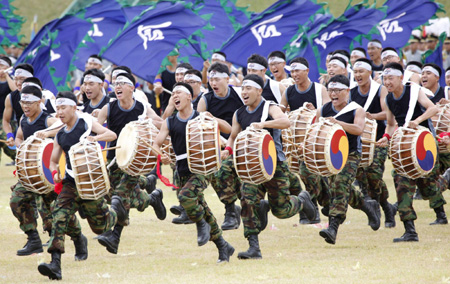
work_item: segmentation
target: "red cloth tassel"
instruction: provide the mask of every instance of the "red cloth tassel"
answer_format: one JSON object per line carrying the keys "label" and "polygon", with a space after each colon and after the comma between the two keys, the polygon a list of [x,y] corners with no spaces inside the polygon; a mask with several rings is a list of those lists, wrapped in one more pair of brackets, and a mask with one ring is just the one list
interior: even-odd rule
{"label": "red cloth tassel", "polygon": [[440,138],[443,138],[445,136],[450,136],[450,132],[443,132],[438,135],[440,137],[437,137],[437,138],[440,143]]}
{"label": "red cloth tassel", "polygon": [[54,191],[59,195],[61,193],[63,185],[61,181],[60,183],[56,183],[55,186]]}
{"label": "red cloth tassel", "polygon": [[158,155],[157,158],[157,175],[159,178],[166,186],[175,188],[176,189],[180,188],[178,187],[177,187],[171,183],[170,182],[167,177],[162,176],[160,166],[161,159],[161,155]]}
{"label": "red cloth tassel", "polygon": [[16,176],[16,174],[17,170],[14,170],[13,173],[14,176]]}

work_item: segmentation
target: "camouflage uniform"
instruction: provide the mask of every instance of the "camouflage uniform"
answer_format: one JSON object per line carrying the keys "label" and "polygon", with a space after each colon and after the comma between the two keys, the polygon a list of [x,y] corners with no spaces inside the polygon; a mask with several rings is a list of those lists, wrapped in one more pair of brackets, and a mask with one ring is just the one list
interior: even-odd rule
{"label": "camouflage uniform", "polygon": [[[14,161],[15,159],[16,151],[9,148],[6,144],[7,143],[0,142],[0,159],[1,161],[2,150],[1,150],[2,148],[4,153]],[[0,139],[5,140],[7,139],[6,133],[3,130],[3,128],[0,128]],[[3,119],[1,117],[0,119],[0,127],[2,124]]]}
{"label": "camouflage uniform", "polygon": [[114,210],[110,210],[104,198],[101,198],[97,200],[84,200],[80,198],[78,192],[74,183],[63,179],[63,187],[61,192],[58,196],[53,212],[53,216],[52,231],[48,249],[49,253],[56,251],[64,253],[64,235],[66,234],[74,238],[78,237],[81,233],[81,228],[79,223],[75,216],[75,212],[81,207],[93,232],[97,234],[101,234],[108,230],[110,230],[117,220],[117,215]]}
{"label": "camouflage uniform", "polygon": [[181,205],[185,210],[190,220],[196,223],[204,219],[211,226],[210,235],[210,240],[213,241],[217,239],[222,235],[222,231],[218,225],[216,220],[204,197],[203,191],[207,186],[207,180],[204,176],[192,173],[188,175],[180,177],[176,171],[175,178],[177,184],[182,185],[177,190],[177,196]]}
{"label": "camouflage uniform", "polygon": [[306,191],[310,194],[312,200],[316,199],[321,206],[329,206],[329,196],[327,188],[328,188],[327,184],[327,180],[319,175],[311,173],[306,166],[305,162],[301,161],[300,164],[300,176],[305,186]]}
{"label": "camouflage uniform", "polygon": [[231,204],[235,202],[239,197],[241,185],[241,182],[235,170],[233,163],[233,157],[231,154],[227,159],[223,160],[221,167],[217,172],[208,176],[208,180],[210,181],[212,186],[216,192],[221,202],[225,204]]}
{"label": "camouflage uniform", "polygon": [[[450,153],[439,153],[440,172],[442,174],[444,174],[447,169],[450,168]],[[448,186],[444,188],[442,189],[445,190],[449,187]]]}
{"label": "camouflage uniform", "polygon": [[20,224],[20,228],[25,232],[37,229],[37,222],[34,207],[33,209],[32,202],[34,198],[36,201],[38,210],[43,220],[43,226],[45,231],[50,231],[52,227],[52,221],[51,206],[52,202],[56,199],[57,195],[54,191],[44,195],[37,194],[27,190],[23,187],[21,183],[17,183],[14,188],[11,194],[10,203],[10,207],[14,216],[17,218]]}
{"label": "camouflage uniform", "polygon": [[282,162],[278,161],[273,178],[269,181],[258,185],[247,183],[243,183],[241,197],[242,214],[241,214],[244,226],[244,235],[247,239],[249,235],[259,234],[261,225],[258,213],[259,204],[261,199],[263,199],[266,191],[268,194],[269,205],[274,216],[281,219],[289,218],[298,213],[301,209],[301,203],[296,195],[290,195],[288,174],[289,170],[288,165],[285,161]]}

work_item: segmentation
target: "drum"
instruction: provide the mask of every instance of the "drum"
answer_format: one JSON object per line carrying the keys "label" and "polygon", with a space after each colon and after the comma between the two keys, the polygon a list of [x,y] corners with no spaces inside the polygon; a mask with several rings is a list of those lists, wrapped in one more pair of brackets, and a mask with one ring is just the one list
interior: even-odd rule
{"label": "drum", "polygon": [[367,167],[371,165],[373,161],[375,148],[375,144],[369,142],[376,142],[377,128],[377,124],[376,120],[366,118],[365,121],[365,125],[361,139],[362,151],[361,160],[359,166],[360,167]]}
{"label": "drum", "polygon": [[[439,112],[434,116],[431,119],[436,132],[436,136],[444,132],[449,132],[450,130],[450,104],[442,105],[437,105]],[[440,154],[441,153],[449,153],[450,151],[444,143],[440,142],[438,144]]]}
{"label": "drum", "polygon": [[293,111],[289,113],[289,119],[291,122],[292,140],[294,144],[293,155],[296,155],[300,160],[304,160],[302,151],[298,150],[298,145],[304,142],[305,137],[307,129],[315,122],[316,116],[316,110],[311,110],[303,106],[298,109]]}
{"label": "drum", "polygon": [[15,162],[16,166],[16,173],[19,180],[25,189],[38,194],[46,194],[55,189],[52,175],[50,169],[49,170],[51,157],[53,146],[53,140],[49,139],[41,139],[32,135],[22,143],[17,150]]}
{"label": "drum", "polygon": [[148,174],[156,167],[157,157],[150,147],[154,142],[159,131],[152,123],[151,120],[145,120],[143,121],[133,121],[125,125],[120,134],[117,140],[117,146],[121,146],[116,151],[116,161],[120,169],[130,175],[135,176]]}
{"label": "drum", "polygon": [[289,161],[292,156],[292,152],[294,148],[293,140],[292,136],[292,132],[290,128],[288,128],[282,130],[282,139],[283,151],[285,155],[287,161]]}
{"label": "drum", "polygon": [[300,175],[300,162],[297,156],[291,155],[290,159],[288,161],[288,165],[291,172],[296,174],[299,175]]}
{"label": "drum", "polygon": [[108,194],[110,188],[110,184],[106,167],[101,148],[99,144],[95,142],[91,142],[84,140],[72,146],[69,151],[69,157],[77,190],[80,198],[88,200],[96,200]]}
{"label": "drum", "polygon": [[434,137],[430,131],[425,127],[419,126],[418,129],[412,129],[403,127],[399,127],[394,133],[391,139],[389,150],[389,154],[391,158],[394,169],[399,175],[413,179],[421,178],[429,174],[432,170],[435,164],[437,157],[437,149]]}
{"label": "drum", "polygon": [[233,149],[235,170],[242,181],[253,184],[260,184],[271,180],[275,172],[277,164],[277,154],[274,141],[270,134],[267,130],[256,130],[250,127],[239,133],[236,138]]}
{"label": "drum", "polygon": [[220,132],[217,120],[208,116],[204,113],[200,113],[198,117],[188,121],[186,128],[186,144],[188,165],[191,172],[203,175],[211,174],[216,172],[221,168],[220,147]]}
{"label": "drum", "polygon": [[344,167],[347,161],[349,150],[349,145],[346,133],[341,126],[337,124],[333,124],[328,120],[324,118],[320,118],[319,122],[311,125],[306,134],[303,151],[305,164],[310,172],[323,176],[329,176],[338,174]]}

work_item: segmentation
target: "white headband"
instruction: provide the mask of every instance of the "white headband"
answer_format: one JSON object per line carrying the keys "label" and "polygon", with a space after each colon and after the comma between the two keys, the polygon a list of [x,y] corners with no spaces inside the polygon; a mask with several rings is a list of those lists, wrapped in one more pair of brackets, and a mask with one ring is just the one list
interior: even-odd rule
{"label": "white headband", "polygon": [[39,101],[42,99],[38,97],[33,94],[22,93],[21,95],[21,99],[19,100],[23,101],[34,102]]}
{"label": "white headband", "polygon": [[338,53],[332,55],[338,57],[339,57],[343,59],[347,62],[349,61],[349,58],[346,56],[342,54]]}
{"label": "white headband", "polygon": [[270,57],[268,60],[269,65],[270,64],[272,63],[285,62],[285,60],[279,57],[273,56],[274,57]]}
{"label": "white headband", "polygon": [[215,60],[226,61],[225,57],[223,55],[216,53],[214,53],[211,58]]}
{"label": "white headband", "polygon": [[117,83],[122,82],[131,85],[129,86],[134,86],[133,82],[128,78],[124,76],[118,76],[115,81],[115,83]]}
{"label": "white headband", "polygon": [[422,69],[422,73],[426,71],[428,71],[434,74],[438,77],[440,77],[438,70],[434,68],[431,66],[426,66]]}
{"label": "white headband", "polygon": [[96,58],[92,57],[90,57],[87,62],[89,63],[93,63],[97,64],[102,65],[102,61]]}
{"label": "white headband", "polygon": [[446,72],[445,75],[446,76],[450,76],[450,70]]}
{"label": "white headband", "polygon": [[394,56],[399,57],[397,53],[398,52],[396,52],[392,50],[387,50],[383,52],[381,56],[382,60],[386,57],[389,56]]}
{"label": "white headband", "polygon": [[184,92],[188,94],[191,94],[191,92],[185,87],[181,85],[177,85],[173,90],[172,92],[175,93],[176,91],[180,91]]}
{"label": "white headband", "polygon": [[381,43],[372,41],[368,43],[368,47],[375,47],[382,48],[382,47]]}
{"label": "white headband", "polygon": [[176,74],[180,73],[184,73],[183,74],[187,72],[189,70],[186,68],[182,67],[178,67],[175,72]]}
{"label": "white headband", "polygon": [[214,70],[213,69],[210,73],[209,71],[209,76],[207,77],[212,78],[227,78],[230,76],[226,73],[220,72],[218,72]]}
{"label": "white headband", "polygon": [[365,58],[366,58],[366,56],[362,51],[358,50],[353,50],[351,53],[352,56],[359,56]]}
{"label": "white headband", "polygon": [[194,74],[186,74],[184,77],[184,81],[193,80],[197,82],[201,82],[202,81],[201,78]]}
{"label": "white headband", "polygon": [[4,65],[10,67],[10,64],[4,60],[2,59],[0,59],[0,65]]}
{"label": "white headband", "polygon": [[84,82],[90,82],[103,83],[103,81],[98,77],[91,74],[89,74],[84,76]]}
{"label": "white headband", "polygon": [[293,62],[295,63],[291,63],[290,67],[291,71],[296,70],[307,70],[308,68],[307,66],[303,64],[298,62]]}
{"label": "white headband", "polygon": [[33,77],[33,73],[32,75],[29,71],[22,69],[18,68],[20,69],[16,69],[15,72],[14,76],[16,77],[21,76],[26,78]]}
{"label": "white headband", "polygon": [[248,63],[247,65],[247,69],[259,70],[263,70],[266,69],[263,65],[256,63]]}
{"label": "white headband", "polygon": [[244,80],[242,84],[242,87],[249,86],[254,87],[258,89],[262,89],[260,85],[255,82],[255,81],[247,79],[248,80]]}
{"label": "white headband", "polygon": [[389,68],[387,68],[383,70],[383,76],[393,75],[394,76],[401,76],[403,75],[401,71],[397,69]]}
{"label": "white headband", "polygon": [[413,64],[411,64],[407,66],[406,69],[407,70],[415,72],[420,74],[422,73],[422,69],[418,66]]}
{"label": "white headband", "polygon": [[56,101],[56,106],[66,105],[71,106],[76,106],[76,104],[73,100],[66,98],[57,98]]}
{"label": "white headband", "polygon": [[28,86],[32,86],[37,88],[41,90],[42,90],[41,86],[39,86],[39,85],[32,82],[24,82],[22,85],[22,89]]}
{"label": "white headband", "polygon": [[117,69],[113,71],[112,76],[114,78],[118,76],[119,74],[128,73],[127,71],[121,69]]}
{"label": "white headband", "polygon": [[349,89],[349,86],[346,86],[346,85],[339,82],[330,82],[328,85],[328,89]]}
{"label": "white headband", "polygon": [[339,66],[344,69],[346,69],[345,64],[340,61],[336,59],[334,59],[330,61],[329,64],[335,64]]}
{"label": "white headband", "polygon": [[355,61],[354,68],[352,69],[359,68],[363,68],[371,72],[372,70],[372,66],[366,62],[362,61],[357,61],[356,63]]}

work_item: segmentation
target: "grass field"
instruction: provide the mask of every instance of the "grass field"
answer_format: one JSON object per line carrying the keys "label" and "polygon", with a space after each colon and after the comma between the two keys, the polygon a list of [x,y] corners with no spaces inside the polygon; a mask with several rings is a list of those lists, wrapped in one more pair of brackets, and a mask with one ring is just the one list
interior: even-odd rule
{"label": "grass field", "polygon": [[[320,226],[298,225],[298,216],[282,221],[270,215],[268,228],[260,234],[260,243],[263,256],[262,260],[243,261],[237,259],[237,253],[248,248],[247,242],[243,237],[243,229],[224,232],[224,238],[234,246],[236,251],[228,264],[216,265],[217,251],[212,242],[202,247],[197,247],[195,225],[173,225],[170,220],[174,217],[169,211],[166,221],[158,221],[152,209],[140,213],[135,210],[131,211],[131,224],[123,232],[118,255],[112,255],[96,241],[86,221],[82,220],[83,233],[89,238],[89,258],[83,262],[74,262],[74,247],[70,238],[66,239],[66,252],[62,258],[63,282],[68,283],[450,283],[450,226],[428,226],[434,219],[434,213],[425,201],[415,201],[415,208],[419,216],[415,226],[421,242],[413,243],[394,244],[391,239],[403,235],[404,229],[397,216],[397,228],[386,230],[383,226],[375,233],[367,225],[367,219],[361,211],[349,209],[347,221],[339,228],[337,244],[333,246],[325,243],[318,233],[321,227],[326,226],[328,220],[323,216]],[[0,173],[0,283],[46,283],[50,281],[38,273],[37,266],[39,262],[50,260],[50,255],[46,253],[24,257],[16,256],[16,250],[22,248],[26,241],[26,235],[22,233],[9,207],[10,185],[17,181],[12,175],[13,167],[4,167],[9,160],[5,158],[1,160]],[[221,225],[223,220],[224,208],[210,186],[204,195]],[[158,182],[158,186],[163,188],[166,208],[176,204],[175,193]],[[390,202],[395,201],[390,173],[391,166],[389,160],[385,178],[391,191]],[[43,241],[47,241],[49,236],[41,234]],[[450,200],[450,194],[446,190],[445,197]],[[39,219],[40,232],[43,227]]]}

